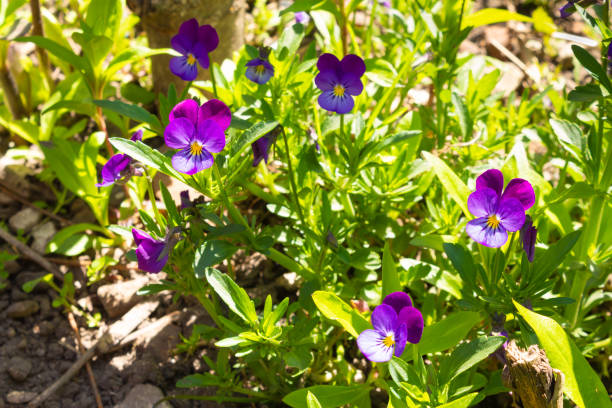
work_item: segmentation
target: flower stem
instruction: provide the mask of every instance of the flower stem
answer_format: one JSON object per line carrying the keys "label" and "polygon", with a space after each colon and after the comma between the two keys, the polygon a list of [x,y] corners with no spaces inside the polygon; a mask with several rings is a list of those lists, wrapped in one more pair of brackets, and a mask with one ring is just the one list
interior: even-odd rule
{"label": "flower stem", "polygon": [[285,146],[286,156],[289,174],[291,189],[294,197],[295,205],[297,210],[298,216],[303,226],[307,226],[306,225],[297,192],[297,187],[295,182],[295,178],[292,165],[289,148],[288,142],[286,134],[284,127],[281,126],[281,130],[283,137]]}
{"label": "flower stem", "polygon": [[162,232],[165,227],[166,223],[164,219],[159,212],[157,205],[152,183],[152,180],[148,173],[146,173],[147,185],[147,189],[149,197],[151,203],[155,218],[162,229]]}
{"label": "flower stem", "polygon": [[187,85],[185,87],[182,92],[180,97],[179,100],[181,100],[181,101],[185,99],[191,86],[193,82],[194,81],[188,81]]}
{"label": "flower stem", "polygon": [[210,74],[212,83],[214,96],[218,99],[218,94],[217,90],[215,77],[213,67],[213,63],[211,62],[209,69]]}

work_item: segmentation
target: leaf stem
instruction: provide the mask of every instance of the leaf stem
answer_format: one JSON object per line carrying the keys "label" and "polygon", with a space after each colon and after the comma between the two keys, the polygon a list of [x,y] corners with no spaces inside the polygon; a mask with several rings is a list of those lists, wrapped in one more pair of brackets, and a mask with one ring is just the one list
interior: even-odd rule
{"label": "leaf stem", "polygon": [[293,195],[298,215],[302,224],[302,225],[306,226],[304,217],[299,200],[297,192],[297,187],[295,181],[295,176],[293,170],[288,141],[285,130],[283,126],[281,126],[281,130],[283,137],[289,174],[291,188]]}
{"label": "leaf stem", "polygon": [[213,64],[211,60],[211,62],[209,68],[210,75],[213,88],[214,97],[218,99],[218,94],[216,85],[216,81],[213,68]]}

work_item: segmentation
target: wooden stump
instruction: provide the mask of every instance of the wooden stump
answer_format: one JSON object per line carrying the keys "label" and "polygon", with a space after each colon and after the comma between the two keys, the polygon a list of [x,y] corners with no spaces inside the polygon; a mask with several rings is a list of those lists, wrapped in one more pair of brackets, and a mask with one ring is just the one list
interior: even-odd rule
{"label": "wooden stump", "polygon": [[514,340],[508,344],[505,352],[506,358],[506,365],[503,370],[502,377],[505,385],[512,389],[515,406],[525,408],[563,408],[563,392],[564,376],[562,372],[551,367],[545,352],[536,345],[532,345],[526,350],[519,348]]}
{"label": "wooden stump", "polygon": [[[139,15],[151,48],[171,48],[170,39],[177,34],[181,23],[195,17],[200,25],[210,24],[216,29],[220,39],[218,48],[210,54],[211,60],[219,63],[227,58],[231,58],[233,52],[241,47],[244,42],[244,33],[246,2],[242,0],[127,0],[127,5],[135,14]],[[168,55],[152,56],[152,69],[154,88],[155,92],[166,93],[170,83],[174,83],[179,91],[183,89],[186,83],[171,73],[169,69],[169,62],[172,57]],[[208,79],[208,70],[204,71],[199,66],[197,79]]]}

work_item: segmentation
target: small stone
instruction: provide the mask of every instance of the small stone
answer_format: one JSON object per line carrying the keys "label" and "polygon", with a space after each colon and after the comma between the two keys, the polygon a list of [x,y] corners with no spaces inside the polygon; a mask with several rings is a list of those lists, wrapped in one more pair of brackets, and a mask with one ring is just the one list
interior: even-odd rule
{"label": "small stone", "polygon": [[297,290],[297,285],[302,279],[294,272],[285,273],[276,279],[276,283],[280,286],[289,291],[293,291]]}
{"label": "small stone", "polygon": [[97,291],[99,299],[110,318],[117,317],[125,313],[141,299],[144,299],[135,293],[146,284],[150,280],[146,277],[143,278],[124,282],[119,282],[100,286]]}
{"label": "small stone", "polygon": [[18,212],[12,216],[9,220],[9,224],[15,232],[21,230],[27,233],[35,226],[38,224],[42,217],[41,213],[33,208],[27,207]]}
{"label": "small stone", "polygon": [[53,222],[48,221],[43,224],[37,226],[32,230],[32,234],[34,241],[31,248],[40,253],[46,253],[46,247],[48,243],[56,233],[57,231]]}
{"label": "small stone", "polygon": [[11,404],[23,404],[27,403],[36,397],[37,393],[28,391],[10,391],[6,396],[6,401]]}
{"label": "small stone", "polygon": [[49,321],[43,321],[33,327],[33,331],[34,333],[39,335],[45,337],[51,334],[54,330],[54,325]]}
{"label": "small stone", "polygon": [[6,313],[7,317],[15,319],[27,317],[39,311],[39,305],[37,301],[31,300],[25,300],[14,303],[7,308]]}
{"label": "small stone", "polygon": [[25,380],[28,376],[31,371],[32,367],[32,363],[28,360],[21,357],[14,357],[10,359],[7,370],[12,379],[16,381],[21,382]]}
{"label": "small stone", "polygon": [[16,332],[14,328],[13,327],[9,327],[7,330],[7,333],[6,333],[9,338],[12,338],[16,336]]}
{"label": "small stone", "polygon": [[[141,384],[134,386],[122,402],[118,406],[118,408],[146,408],[153,407],[156,402],[164,398],[163,392],[156,386],[149,384]],[[158,408],[171,408],[171,405],[165,401],[155,406]]]}
{"label": "small stone", "polygon": [[13,286],[11,289],[11,300],[14,302],[25,300],[26,300],[30,297],[25,293],[18,288]]}
{"label": "small stone", "polygon": [[18,341],[17,348],[21,350],[25,350],[27,348],[28,344],[27,338],[23,336],[19,342]]}
{"label": "small stone", "polygon": [[10,275],[11,275],[17,272],[22,268],[16,260],[9,260],[4,263],[4,270]]}

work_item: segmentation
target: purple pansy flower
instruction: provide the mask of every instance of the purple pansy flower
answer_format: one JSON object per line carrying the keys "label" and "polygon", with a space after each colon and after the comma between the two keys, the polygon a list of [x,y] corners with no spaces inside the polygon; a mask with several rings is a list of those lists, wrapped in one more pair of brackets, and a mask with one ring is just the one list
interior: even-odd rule
{"label": "purple pansy flower", "polygon": [[141,270],[152,273],[156,273],[160,272],[167,262],[170,249],[170,244],[165,240],[157,240],[151,237],[150,235],[143,231],[133,228],[132,231],[134,240],[137,246],[136,253],[138,261],[138,266]]}
{"label": "purple pansy flower", "polygon": [[529,262],[533,262],[535,250],[535,246],[537,235],[537,229],[533,226],[533,222],[530,216],[527,215],[525,222],[521,230],[521,237],[523,245],[523,248],[526,254],[527,258]]}
{"label": "purple pansy flower", "polygon": [[269,152],[271,147],[275,142],[278,134],[281,128],[277,127],[255,141],[251,145],[253,152],[254,159],[253,160],[253,167],[257,166],[263,159],[267,165],[268,161]]}
{"label": "purple pansy flower", "polygon": [[477,242],[485,246],[497,248],[502,246],[506,243],[508,236],[507,232],[519,231],[525,222],[525,211],[535,204],[535,196],[532,186],[528,181],[518,178],[512,179],[503,191],[503,176],[500,170],[492,169],[480,175],[476,181],[476,191],[468,197],[468,209],[477,219],[469,221],[466,227],[467,234]]}
{"label": "purple pansy flower", "polygon": [[197,75],[197,62],[206,70],[210,63],[208,54],[212,51],[217,48],[219,41],[218,35],[215,29],[209,25],[198,26],[198,21],[194,18],[182,23],[179,29],[179,33],[171,39],[171,47],[183,55],[179,57],[173,57],[170,61],[170,71],[185,81],[191,81],[195,79]]}
{"label": "purple pansy flower", "polygon": [[274,73],[274,68],[265,58],[256,58],[246,63],[247,70],[245,76],[252,81],[259,84],[265,84],[273,77]]}
{"label": "purple pansy flower", "polygon": [[419,310],[413,307],[409,295],[402,292],[394,292],[385,297],[382,304],[376,307],[372,313],[371,320],[374,329],[365,330],[358,336],[357,343],[360,350],[371,362],[385,362],[390,360],[394,355],[398,357],[403,353],[407,341],[415,344],[420,341],[424,326],[423,318]]}
{"label": "purple pansy flower", "polygon": [[353,96],[359,95],[363,90],[363,85],[360,78],[364,74],[366,69],[364,61],[356,55],[351,54],[347,55],[340,61],[333,54],[325,53],[318,58],[317,67],[320,72],[315,78],[315,84],[322,92],[318,99],[319,105],[324,109],[335,112],[339,114],[344,114],[350,112],[354,105]]}
{"label": "purple pansy flower", "polygon": [[231,113],[228,107],[221,101],[214,99],[210,100],[198,108],[198,103],[191,99],[187,99],[176,105],[169,114],[169,123],[164,132],[165,143],[168,147],[180,150],[172,158],[172,165],[178,171],[185,174],[192,175],[213,165],[213,157],[211,153],[219,153],[225,146],[225,132],[231,121]]}
{"label": "purple pansy flower", "polygon": [[[129,174],[131,170],[131,165],[132,158],[125,154],[116,154],[111,157],[103,167],[101,171],[101,182],[96,184],[96,187],[103,187],[111,185]],[[134,133],[131,138],[132,141],[138,141],[142,140],[143,131],[140,129]]]}
{"label": "purple pansy flower", "polygon": [[295,21],[298,23],[305,25],[310,21],[310,16],[304,11],[298,11],[300,12],[295,12]]}

